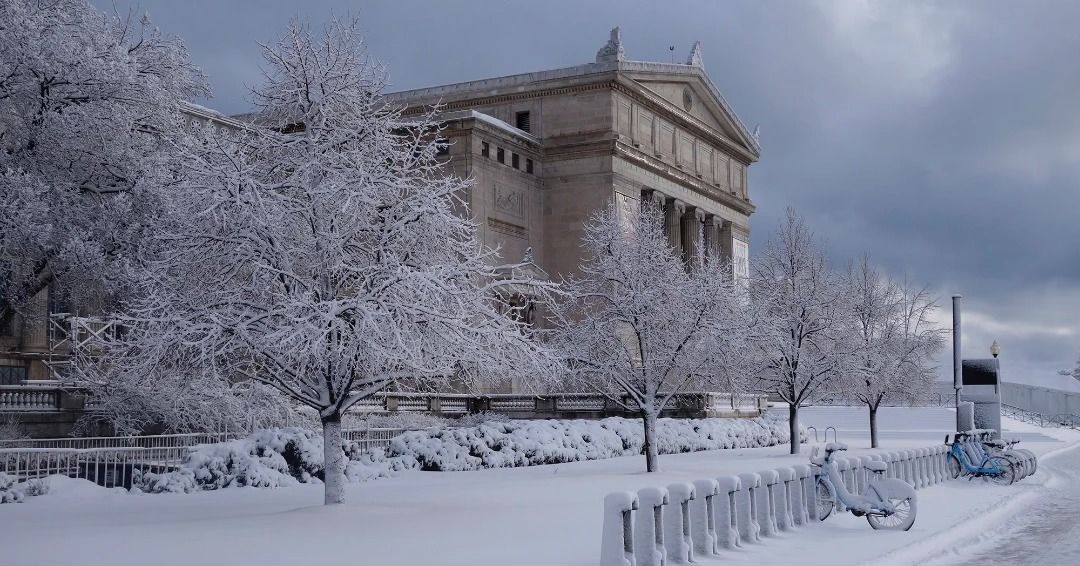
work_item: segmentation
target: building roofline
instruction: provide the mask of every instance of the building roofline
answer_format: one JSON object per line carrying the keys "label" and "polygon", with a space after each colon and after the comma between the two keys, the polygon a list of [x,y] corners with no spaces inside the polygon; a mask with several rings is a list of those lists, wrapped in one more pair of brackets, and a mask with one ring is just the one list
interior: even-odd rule
{"label": "building roofline", "polygon": [[470,94],[483,95],[495,94],[491,91],[527,87],[548,81],[621,72],[643,72],[699,78],[733,123],[744,142],[755,156],[760,156],[760,142],[747,128],[701,66],[692,64],[681,64],[639,61],[613,60],[542,71],[532,72],[400,91],[384,94],[384,98],[390,103],[407,104],[414,103],[425,104],[436,104],[444,98]]}

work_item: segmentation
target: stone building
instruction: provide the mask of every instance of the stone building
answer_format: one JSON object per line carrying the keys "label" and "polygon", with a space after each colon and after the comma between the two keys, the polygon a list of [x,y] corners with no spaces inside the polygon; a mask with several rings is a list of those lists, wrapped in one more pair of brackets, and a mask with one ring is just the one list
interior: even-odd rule
{"label": "stone building", "polygon": [[[749,217],[754,210],[747,187],[747,169],[761,153],[756,136],[747,130],[704,71],[700,44],[695,44],[685,64],[627,61],[617,27],[592,63],[577,66],[386,94],[387,101],[404,106],[406,115],[422,113],[437,104],[447,141],[449,172],[475,180],[467,200],[485,245],[498,246],[507,263],[530,258],[545,275],[557,280],[574,273],[580,262],[580,243],[584,225],[590,215],[615,201],[621,210],[634,211],[645,198],[663,205],[669,240],[689,261],[699,230],[704,236],[704,253],[732,260],[736,276],[748,276]],[[61,367],[72,343],[110,329],[109,321],[66,317],[51,308],[46,290],[35,299],[34,318],[17,318],[0,330],[0,388],[50,378],[50,367]],[[230,118],[193,104],[185,109],[194,120],[211,121],[228,128],[246,128],[249,117]],[[24,394],[0,391],[0,412],[7,399],[24,399]]]}
{"label": "stone building", "polygon": [[732,260],[737,276],[748,275],[749,216],[755,211],[747,187],[747,167],[758,159],[760,150],[756,137],[746,129],[704,71],[700,44],[695,44],[685,64],[627,61],[617,27],[592,63],[564,68],[387,94],[388,101],[405,106],[406,115],[424,112],[437,105],[446,128],[442,134],[449,141],[449,163],[454,173],[475,180],[467,201],[486,245],[501,247],[504,261],[519,262],[529,249],[536,264],[554,279],[574,273],[579,265],[582,229],[589,216],[614,200],[621,210],[635,210],[644,199],[654,199],[663,206],[670,241],[687,259],[695,255],[693,235],[703,232],[705,252]]}

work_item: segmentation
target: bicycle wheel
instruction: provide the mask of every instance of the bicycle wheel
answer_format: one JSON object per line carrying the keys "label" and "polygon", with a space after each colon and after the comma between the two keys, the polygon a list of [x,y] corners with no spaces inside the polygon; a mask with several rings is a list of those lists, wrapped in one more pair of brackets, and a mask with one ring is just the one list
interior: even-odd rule
{"label": "bicycle wheel", "polygon": [[876,530],[896,530],[907,531],[912,527],[915,520],[917,508],[916,499],[912,498],[890,498],[889,501],[895,510],[894,513],[887,516],[868,514],[866,518],[871,527]]}
{"label": "bicycle wheel", "polygon": [[1005,453],[1000,456],[1011,462],[1015,476],[1014,481],[1018,481],[1029,475],[1029,471],[1023,459],[1018,455],[1011,453]]}
{"label": "bicycle wheel", "polygon": [[953,455],[948,455],[948,461],[947,468],[948,478],[955,479],[959,478],[963,470],[961,465],[957,458]]}
{"label": "bicycle wheel", "polygon": [[1017,476],[1016,469],[1010,461],[1002,457],[992,457],[986,462],[986,467],[990,467],[997,468],[998,473],[986,475],[991,482],[1000,485],[1009,485],[1015,482]]}
{"label": "bicycle wheel", "polygon": [[820,479],[817,482],[815,490],[815,504],[817,512],[818,521],[824,521],[832,512],[835,506],[835,497],[831,485]]}

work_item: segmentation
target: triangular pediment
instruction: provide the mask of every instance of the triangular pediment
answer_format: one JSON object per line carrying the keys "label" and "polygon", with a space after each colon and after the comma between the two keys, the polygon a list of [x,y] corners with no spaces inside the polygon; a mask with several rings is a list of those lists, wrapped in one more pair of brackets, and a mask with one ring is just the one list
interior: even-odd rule
{"label": "triangular pediment", "polygon": [[701,123],[743,148],[751,154],[758,154],[755,141],[751,139],[752,134],[741,124],[728,107],[726,103],[713,94],[713,88],[700,78],[695,76],[678,77],[666,76],[637,76],[632,79],[646,92],[662,99],[685,112]]}

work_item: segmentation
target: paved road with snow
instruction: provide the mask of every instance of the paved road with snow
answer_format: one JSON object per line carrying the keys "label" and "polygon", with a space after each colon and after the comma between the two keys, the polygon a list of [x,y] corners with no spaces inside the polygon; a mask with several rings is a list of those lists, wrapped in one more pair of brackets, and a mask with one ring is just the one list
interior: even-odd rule
{"label": "paved road with snow", "polygon": [[1074,448],[1041,464],[1039,472],[1051,474],[1045,490],[1022,511],[1009,520],[996,539],[963,558],[958,564],[977,566],[988,564],[1023,564],[1056,565],[1076,564],[1080,559],[1080,455],[1080,448]]}

